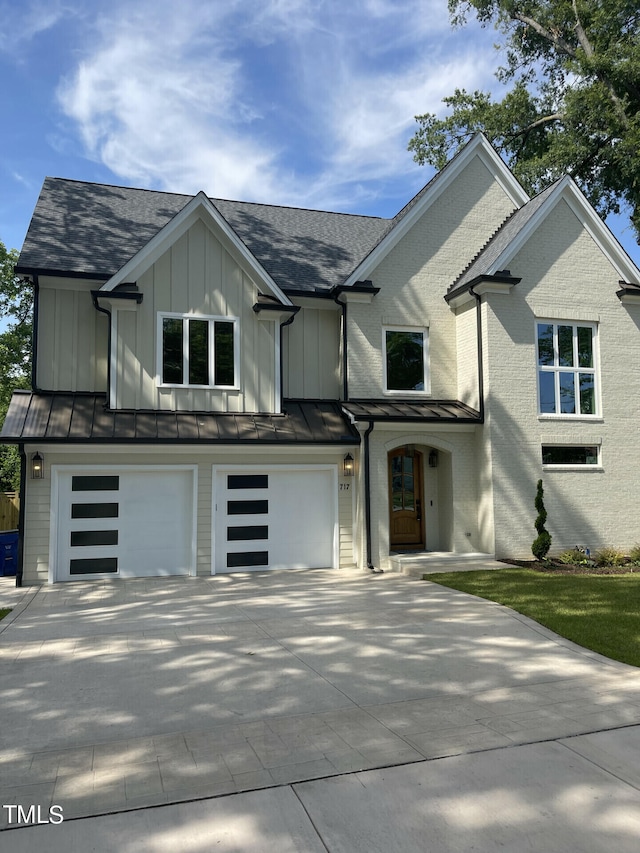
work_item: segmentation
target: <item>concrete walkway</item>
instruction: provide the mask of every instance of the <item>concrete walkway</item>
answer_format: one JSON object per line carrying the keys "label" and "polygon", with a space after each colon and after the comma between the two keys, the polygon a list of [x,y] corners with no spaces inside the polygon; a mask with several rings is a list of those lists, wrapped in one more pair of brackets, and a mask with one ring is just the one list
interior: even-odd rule
{"label": "concrete walkway", "polygon": [[[16,608],[0,625],[0,794],[3,806],[39,804],[44,820],[51,805],[62,807],[65,823],[16,828],[17,809],[3,808],[0,851],[64,850],[215,850],[464,850],[472,836],[477,850],[526,849],[520,834],[535,833],[533,850],[636,849],[640,830],[640,729],[640,671],[581,649],[505,608],[436,585],[395,574],[317,571],[242,574],[209,578],[63,584],[32,590],[15,590],[12,579],[0,580],[0,605]],[[570,829],[579,843],[560,843]]]}

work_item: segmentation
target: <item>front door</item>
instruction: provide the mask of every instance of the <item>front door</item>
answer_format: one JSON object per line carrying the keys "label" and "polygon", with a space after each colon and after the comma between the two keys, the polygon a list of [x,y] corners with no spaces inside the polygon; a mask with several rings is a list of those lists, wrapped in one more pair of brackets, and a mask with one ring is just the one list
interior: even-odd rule
{"label": "front door", "polygon": [[402,446],[389,453],[390,527],[390,549],[407,549],[424,550],[425,546],[424,538],[422,472],[423,458],[420,452]]}

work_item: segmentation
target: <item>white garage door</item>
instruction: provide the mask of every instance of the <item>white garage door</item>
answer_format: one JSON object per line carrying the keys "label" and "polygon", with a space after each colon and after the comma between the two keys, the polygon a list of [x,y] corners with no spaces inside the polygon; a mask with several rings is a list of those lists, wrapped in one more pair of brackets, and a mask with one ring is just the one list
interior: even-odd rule
{"label": "white garage door", "polygon": [[337,567],[337,544],[338,531],[337,512],[337,466],[320,465],[303,468],[296,466],[282,466],[266,468],[252,468],[237,466],[214,469],[214,528],[213,533],[214,569],[216,573],[271,568],[310,568]]}
{"label": "white garage door", "polygon": [[71,580],[111,576],[127,578],[166,575],[186,575],[194,573],[194,486],[195,468],[119,469],[114,468],[57,470],[57,501],[58,513],[55,574],[55,580]]}

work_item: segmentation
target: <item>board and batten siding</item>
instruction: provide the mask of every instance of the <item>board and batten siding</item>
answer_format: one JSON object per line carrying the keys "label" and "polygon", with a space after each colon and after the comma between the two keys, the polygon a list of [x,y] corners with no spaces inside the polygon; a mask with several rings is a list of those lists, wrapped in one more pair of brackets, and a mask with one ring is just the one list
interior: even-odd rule
{"label": "board and batten siding", "polygon": [[[252,310],[258,295],[257,287],[204,223],[199,220],[169,248],[136,282],[144,300],[133,310],[128,306],[115,312],[116,348],[115,380],[117,408],[241,412],[271,412],[277,409],[276,380],[276,348],[279,337],[278,323],[265,315],[258,315]],[[158,315],[166,312],[224,318],[239,318],[239,390],[160,387],[158,381],[159,358]]]}
{"label": "board and batten siding", "polygon": [[104,392],[107,388],[108,318],[94,308],[90,290],[100,287],[100,282],[90,282],[42,277],[39,282],[37,343],[36,350],[36,383],[38,388],[45,390]]}
{"label": "board and batten siding", "polygon": [[340,313],[337,309],[316,308],[305,305],[300,310],[291,324],[283,328],[283,392],[285,397],[313,399],[339,399],[341,395],[340,356],[341,341],[340,334]]}

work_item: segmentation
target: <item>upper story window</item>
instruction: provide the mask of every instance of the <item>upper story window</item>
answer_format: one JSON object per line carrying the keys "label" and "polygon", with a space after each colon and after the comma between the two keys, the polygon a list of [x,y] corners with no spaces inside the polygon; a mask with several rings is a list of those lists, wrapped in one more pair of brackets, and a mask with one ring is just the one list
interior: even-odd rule
{"label": "upper story window", "polygon": [[538,321],[536,325],[539,405],[539,413],[544,414],[590,416],[598,414],[598,399],[596,360],[596,326],[592,324]]}
{"label": "upper story window", "polygon": [[225,388],[238,388],[238,322],[236,318],[209,317],[175,314],[160,314],[159,318],[160,356],[159,374],[162,385]]}
{"label": "upper story window", "polygon": [[399,327],[383,329],[383,345],[384,389],[385,393],[423,394],[428,392],[428,333],[426,329]]}

